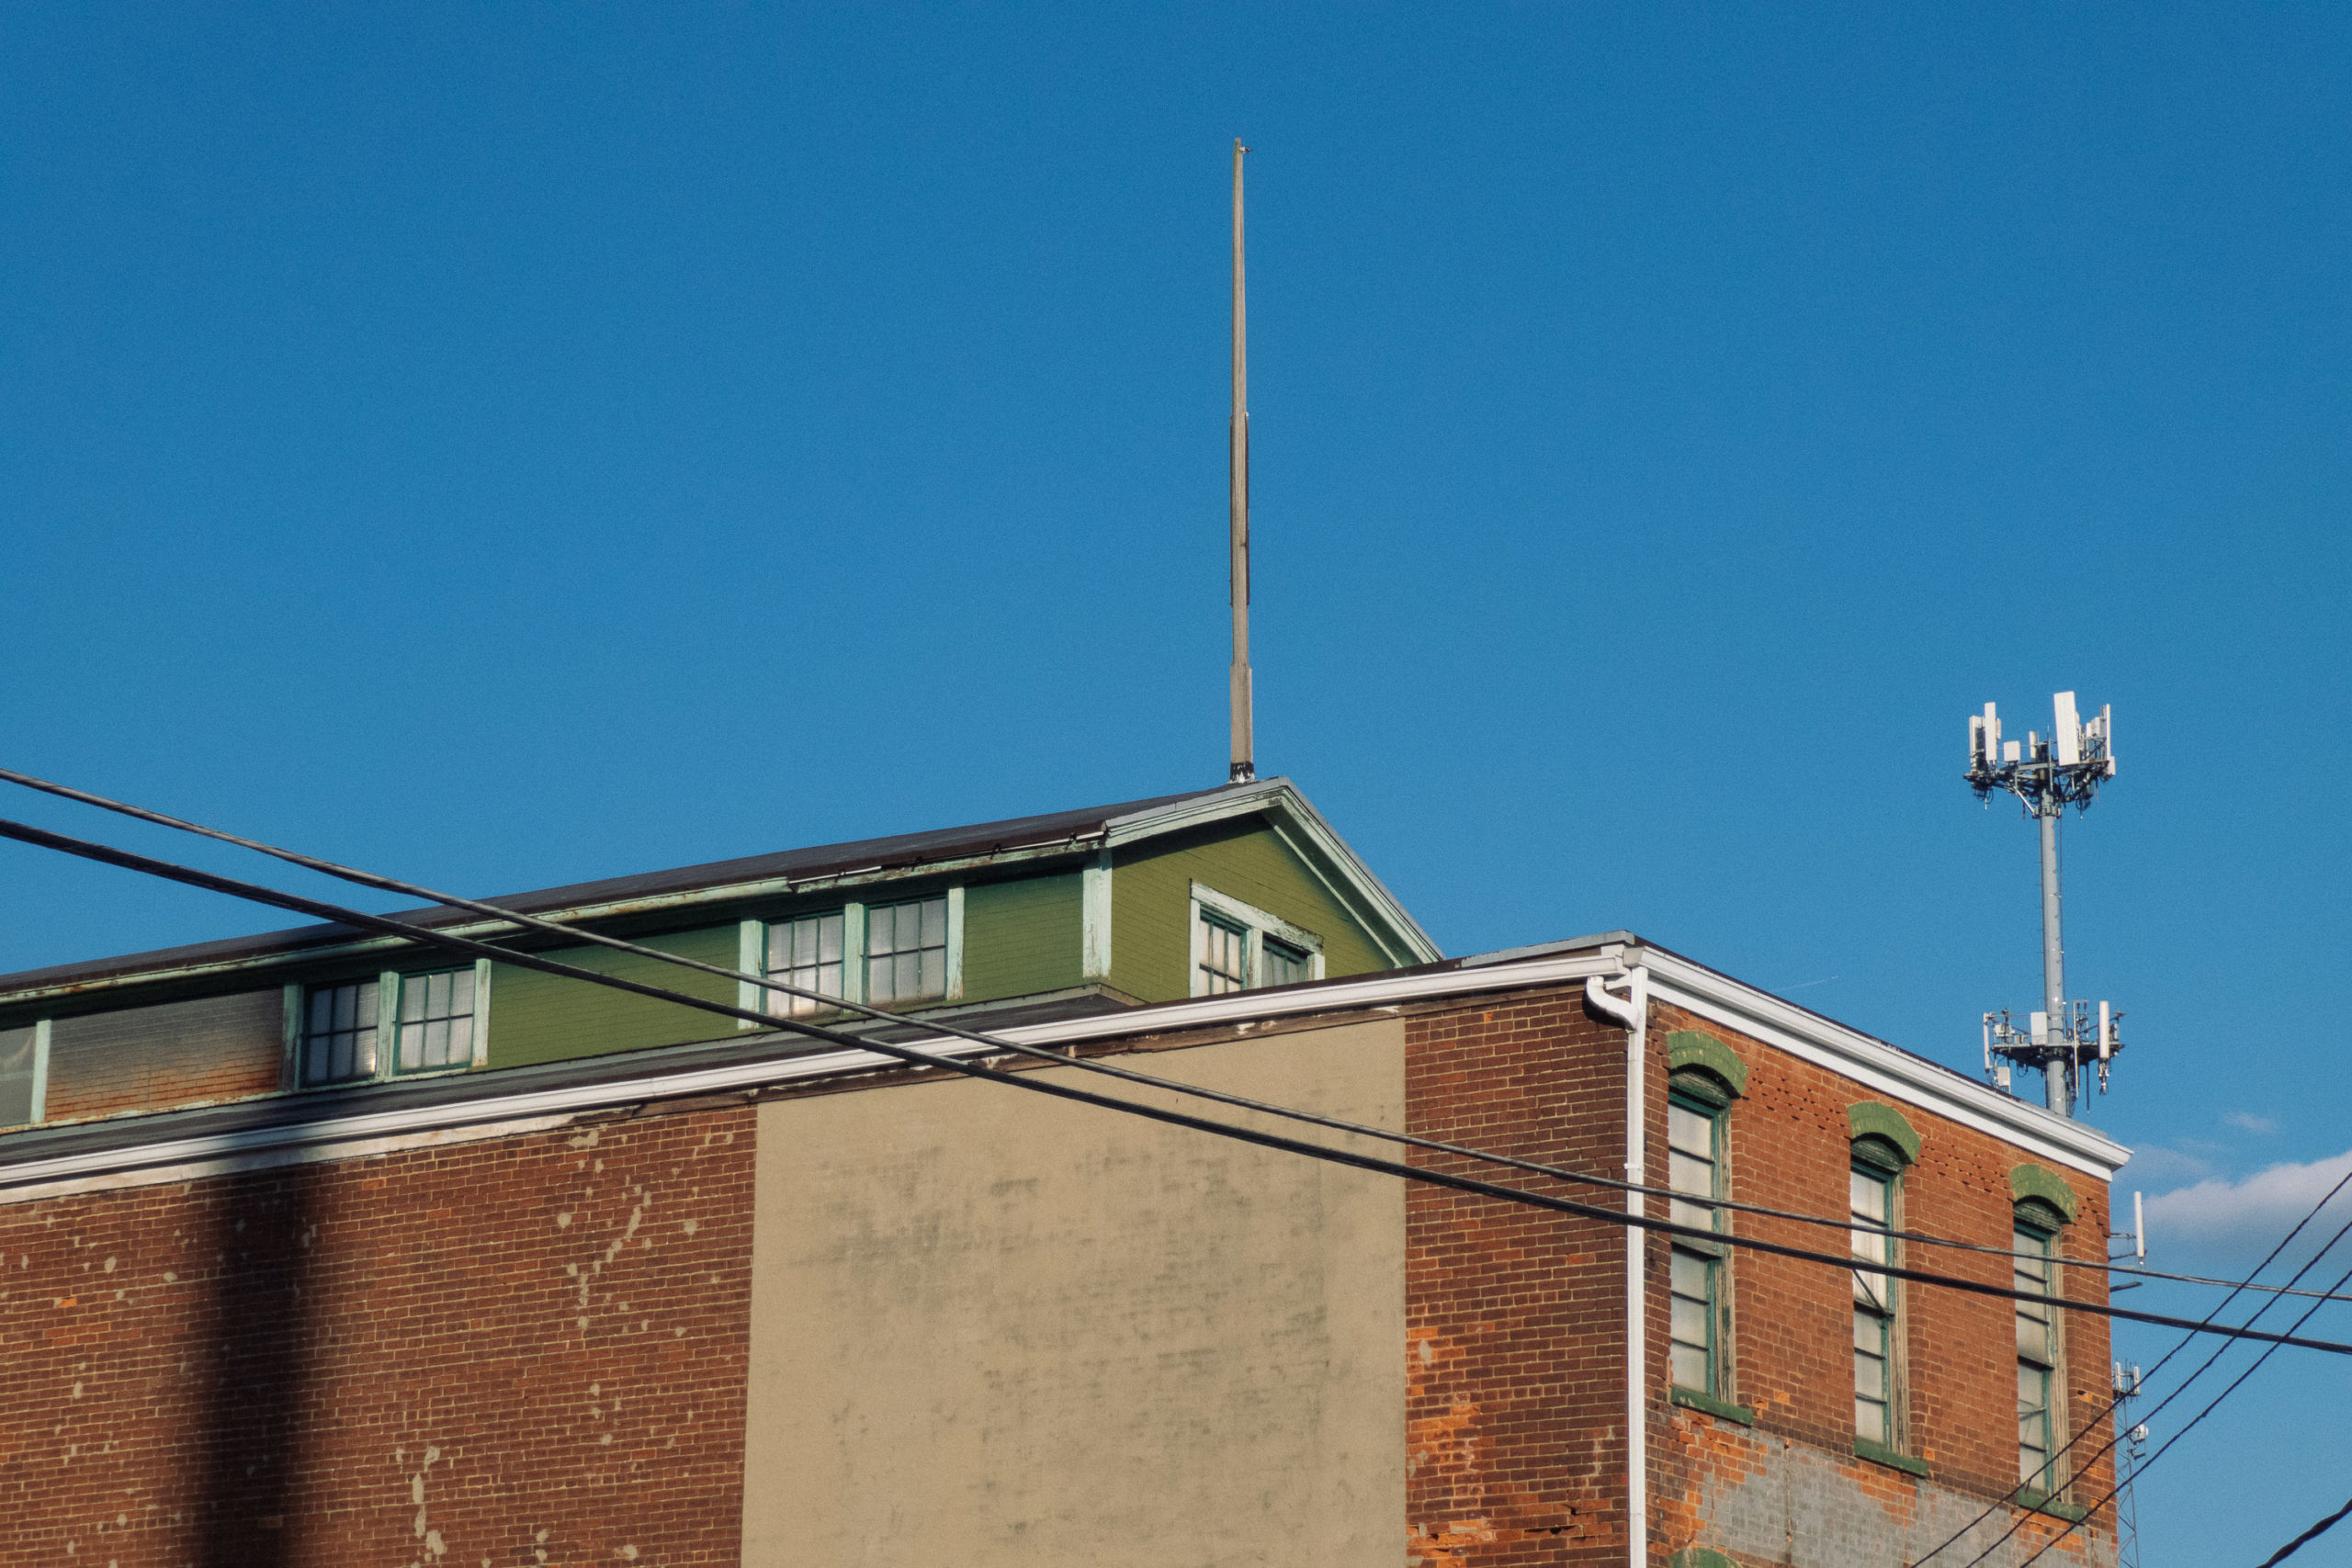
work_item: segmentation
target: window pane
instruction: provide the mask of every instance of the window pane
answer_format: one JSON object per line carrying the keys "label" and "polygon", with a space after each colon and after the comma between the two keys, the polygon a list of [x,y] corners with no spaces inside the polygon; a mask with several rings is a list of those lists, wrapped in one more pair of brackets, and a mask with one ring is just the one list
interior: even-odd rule
{"label": "window pane", "polygon": [[1264,985],[1280,986],[1304,982],[1311,977],[1309,954],[1304,951],[1269,938],[1262,944],[1265,970]]}
{"label": "window pane", "polygon": [[306,1028],[299,1057],[306,1084],[322,1084],[370,1077],[376,1072],[377,1015],[379,985],[374,980],[311,988],[303,1010]]}
{"label": "window pane", "polygon": [[1669,1149],[1710,1162],[1713,1158],[1713,1118],[1681,1104],[1669,1102],[1668,1111]]}
{"label": "window pane", "polygon": [[[837,1000],[843,996],[844,914],[839,911],[773,922],[768,929],[768,977]],[[776,992],[766,993],[765,1011],[776,1016],[805,1016],[823,1010],[823,1001]]]}
{"label": "window pane", "polygon": [[1707,1353],[1702,1348],[1676,1343],[1672,1348],[1671,1356],[1674,1383],[1702,1392],[1710,1392],[1708,1385],[1710,1381]]}
{"label": "window pane", "polygon": [[1702,1299],[1694,1299],[1678,1294],[1671,1299],[1671,1336],[1676,1341],[1704,1346],[1707,1340],[1707,1303]]}
{"label": "window pane", "polygon": [[1204,912],[1201,918],[1202,988],[1204,995],[1225,995],[1246,987],[1247,933],[1238,928]]}

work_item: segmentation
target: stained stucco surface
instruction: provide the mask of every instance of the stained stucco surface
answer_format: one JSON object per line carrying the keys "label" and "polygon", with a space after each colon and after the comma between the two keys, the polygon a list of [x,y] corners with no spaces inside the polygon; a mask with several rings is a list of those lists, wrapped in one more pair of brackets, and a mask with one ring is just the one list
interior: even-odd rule
{"label": "stained stucco surface", "polygon": [[[748,1568],[853,1564],[1102,1564],[1151,1568],[1264,1562],[1296,1568],[1393,1561],[1402,1542],[1404,1472],[1404,1201],[1396,1181],[989,1084],[968,1081],[874,1089],[768,1104],[760,1109],[743,1557]],[[1380,1022],[1130,1058],[1159,1074],[1393,1126],[1403,1119],[1403,1026]],[[1119,1094],[1174,1104],[1175,1098],[1114,1085]]]}

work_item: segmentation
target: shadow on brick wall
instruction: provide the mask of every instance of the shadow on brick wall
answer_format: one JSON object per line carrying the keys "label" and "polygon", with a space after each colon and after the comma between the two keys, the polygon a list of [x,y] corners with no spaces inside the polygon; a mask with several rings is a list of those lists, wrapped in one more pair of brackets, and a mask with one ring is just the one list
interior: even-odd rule
{"label": "shadow on brick wall", "polygon": [[196,1517],[194,1568],[282,1568],[299,1562],[293,1491],[300,1468],[307,1374],[320,1328],[312,1320],[315,1169],[299,1168],[208,1181],[214,1252],[210,1320],[198,1338],[210,1360],[201,1371],[192,1440],[199,1487]]}

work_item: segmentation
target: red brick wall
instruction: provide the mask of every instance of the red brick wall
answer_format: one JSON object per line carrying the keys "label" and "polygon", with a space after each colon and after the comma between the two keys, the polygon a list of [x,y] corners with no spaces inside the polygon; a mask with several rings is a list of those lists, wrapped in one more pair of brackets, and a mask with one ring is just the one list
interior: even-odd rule
{"label": "red brick wall", "polygon": [[732,1108],[0,1208],[0,1558],[128,1568],[267,1568],[271,1565],[724,1563],[737,1560],[753,1134],[752,1112]]}
{"label": "red brick wall", "polygon": [[[1407,1190],[1408,1553],[1436,1568],[1623,1561],[1623,1234],[1622,1228],[1415,1184]],[[1579,990],[1408,1019],[1405,1082],[1409,1132],[1592,1172],[1615,1173],[1623,1168],[1623,1032],[1588,1019]],[[1441,1156],[1416,1156],[1419,1162],[1498,1180],[1495,1168]],[[1604,1204],[1623,1200],[1532,1178],[1537,1189]]]}
{"label": "red brick wall", "polygon": [[[1931,1114],[1709,1021],[1658,1005],[1651,1017],[1652,1147],[1665,1147],[1665,1037],[1675,1029],[1699,1030],[1729,1044],[1751,1070],[1746,1092],[1729,1120],[1729,1197],[1813,1214],[1843,1215],[1849,1200],[1849,1106],[1870,1099],[1894,1105],[1923,1139],[1920,1156],[1902,1178],[1903,1228],[2004,1249],[2011,1245],[2010,1168],[2032,1156],[1991,1136]],[[1912,1284],[1902,1286],[1910,1453],[1928,1463],[1935,1483],[1990,1501],[2017,1486],[2016,1368],[2012,1303],[2005,1299]],[[1846,1273],[1799,1261],[1742,1250],[1734,1254],[1732,1362],[1735,1398],[1757,1411],[1756,1435],[1800,1441],[1850,1456],[1853,1436],[1850,1280]],[[1739,1472],[1744,1442],[1714,1418],[1676,1408],[1652,1440],[1661,1472],[1659,1528],[1671,1546],[1685,1543],[1693,1509],[1670,1502],[1674,1476],[1690,1489]],[[2109,1399],[2108,1321],[2089,1314],[2064,1314],[2066,1437],[2091,1423]],[[2063,1256],[2103,1258],[2108,1224],[2106,1186],[2076,1172],[2062,1170],[2081,1203],[2060,1242]],[[1905,1265],[2007,1288],[2011,1273],[2007,1258],[1912,1243],[1900,1255]],[[1730,1223],[1740,1233],[1820,1251],[1843,1252],[1848,1238],[1837,1230],[1740,1214]],[[1652,1243],[1654,1375],[1665,1380],[1665,1246]],[[1899,1472],[1853,1460],[1856,1484],[1906,1498],[1917,1484]],[[2087,1505],[2112,1482],[2112,1458],[2100,1458],[2068,1495]],[[2104,1275],[2066,1269],[2061,1285],[2071,1297],[2105,1302]],[[2079,1467],[2113,1434],[2104,1424],[2068,1455],[2065,1473]]]}
{"label": "red brick wall", "polygon": [[[1623,1233],[1619,1228],[1416,1186],[1408,1192],[1408,1554],[1438,1568],[1624,1562]],[[1838,1463],[1853,1495],[1910,1518],[1919,1484],[1903,1472],[1853,1459],[1850,1285],[1844,1271],[1741,1251],[1733,1262],[1732,1391],[1758,1413],[1754,1430],[1652,1399],[1649,1416],[1653,1559],[1695,1541],[1707,1499],[1752,1473],[1784,1441],[1810,1445]],[[1587,1016],[1579,988],[1413,1018],[1407,1025],[1408,1123],[1414,1132],[1611,1177],[1623,1173],[1623,1032]],[[1747,1097],[1733,1111],[1727,1159],[1731,1197],[1821,1215],[1847,1213],[1850,1104],[1886,1097],[1723,1028],[1659,1006],[1653,1010],[1647,1066],[1650,1179],[1665,1179],[1668,1033],[1695,1028],[1732,1045],[1750,1068]],[[1928,1461],[1938,1485],[1990,1502],[2016,1485],[2014,1339],[2009,1302],[1911,1285],[1905,1295],[1911,1451]],[[2029,1156],[1984,1134],[1899,1105],[1925,1143],[1904,1192],[1905,1227],[2007,1248],[2012,1209],[2007,1170]],[[2102,1408],[2107,1396],[2107,1324],[2083,1314],[2066,1321],[2067,1407],[2078,1425]],[[1668,1388],[1667,1243],[1646,1244],[1648,1385]],[[2065,1171],[2082,1204],[2062,1244],[2066,1256],[2099,1257],[2107,1224],[2104,1187]],[[2006,1286],[2007,1258],[1913,1246],[1904,1262]],[[1842,1230],[1739,1216],[1739,1232],[1838,1254],[1848,1246]],[[2104,1278],[2076,1269],[2064,1280],[2069,1293],[2103,1301]],[[2087,1503],[2106,1489],[2112,1468],[2101,1460],[2072,1495]],[[1615,1207],[1617,1195],[1531,1179],[1532,1187]],[[2086,1456],[2109,1433],[2104,1427],[2072,1457]]]}

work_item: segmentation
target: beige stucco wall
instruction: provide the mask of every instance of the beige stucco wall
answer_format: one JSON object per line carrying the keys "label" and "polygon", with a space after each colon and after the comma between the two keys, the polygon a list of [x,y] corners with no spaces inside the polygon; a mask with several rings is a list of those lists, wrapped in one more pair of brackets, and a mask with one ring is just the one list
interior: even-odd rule
{"label": "beige stucco wall", "polygon": [[[1295,1568],[1393,1561],[1404,1530],[1404,1202],[1398,1181],[987,1083],[959,1080],[772,1103],[760,1109],[743,1555],[747,1566],[1120,1564],[1146,1568],[1267,1563]],[[1387,1021],[1125,1058],[1157,1074],[1395,1127],[1403,1120],[1403,1025]],[[1179,1098],[1056,1069],[1054,1077],[1168,1104]]]}

